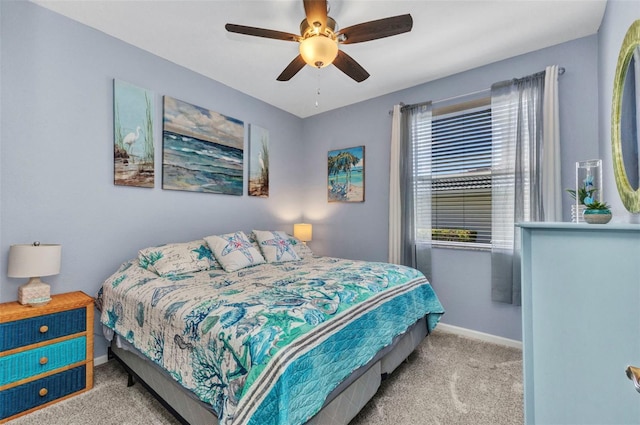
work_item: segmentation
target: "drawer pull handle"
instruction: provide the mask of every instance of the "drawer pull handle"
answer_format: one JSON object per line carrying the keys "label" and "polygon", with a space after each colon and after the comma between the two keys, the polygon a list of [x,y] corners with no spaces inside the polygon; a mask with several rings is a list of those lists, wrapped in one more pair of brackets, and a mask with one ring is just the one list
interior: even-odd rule
{"label": "drawer pull handle", "polygon": [[39,395],[42,397],[46,396],[48,393],[48,392],[47,388],[43,388],[39,390]]}
{"label": "drawer pull handle", "polygon": [[48,363],[48,358],[46,357],[41,357],[39,361],[40,365],[44,365]]}
{"label": "drawer pull handle", "polygon": [[633,381],[635,389],[639,392],[640,392],[640,368],[639,368],[632,366],[628,366],[626,370],[626,374],[629,379]]}
{"label": "drawer pull handle", "polygon": [[40,333],[46,333],[48,330],[48,326],[46,325],[42,325],[39,329]]}

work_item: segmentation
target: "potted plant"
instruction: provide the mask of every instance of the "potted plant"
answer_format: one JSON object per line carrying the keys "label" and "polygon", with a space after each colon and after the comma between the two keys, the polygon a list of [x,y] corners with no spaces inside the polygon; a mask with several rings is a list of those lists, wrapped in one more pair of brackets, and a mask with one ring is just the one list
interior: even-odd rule
{"label": "potted plant", "polygon": [[584,212],[589,204],[595,201],[595,194],[598,190],[594,185],[594,178],[592,174],[588,173],[586,177],[582,181],[583,185],[576,190],[572,189],[566,189],[572,198],[577,201],[577,205],[575,204],[572,205],[572,221],[577,222],[582,221]]}
{"label": "potted plant", "polygon": [[605,202],[601,202],[596,200],[592,200],[586,207],[583,217],[586,222],[592,224],[605,224],[610,221],[612,216],[609,205]]}

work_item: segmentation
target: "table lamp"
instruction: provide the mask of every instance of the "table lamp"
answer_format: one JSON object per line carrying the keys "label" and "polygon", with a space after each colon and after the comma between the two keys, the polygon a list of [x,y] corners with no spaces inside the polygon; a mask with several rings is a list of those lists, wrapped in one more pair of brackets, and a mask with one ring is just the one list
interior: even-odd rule
{"label": "table lamp", "polygon": [[307,223],[298,223],[294,224],[294,228],[293,232],[295,237],[301,241],[306,245],[306,241],[307,242],[312,240],[312,225]]}
{"label": "table lamp", "polygon": [[11,245],[9,253],[8,266],[8,277],[22,278],[28,277],[29,281],[25,284],[20,286],[18,292],[18,302],[23,305],[36,306],[47,304],[51,300],[50,295],[50,286],[40,280],[40,276],[48,276],[60,273],[61,255],[61,245],[55,244],[41,244],[37,241],[32,244],[23,244]]}

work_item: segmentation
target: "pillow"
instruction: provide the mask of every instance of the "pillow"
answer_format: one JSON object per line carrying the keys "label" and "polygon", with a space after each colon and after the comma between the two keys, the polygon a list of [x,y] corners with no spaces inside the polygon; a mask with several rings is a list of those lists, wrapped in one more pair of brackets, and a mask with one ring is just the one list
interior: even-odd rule
{"label": "pillow", "polygon": [[289,237],[285,232],[279,231],[268,231],[252,230],[259,244],[260,249],[265,259],[269,263],[275,263],[300,260],[300,258],[294,249]]}
{"label": "pillow", "polygon": [[247,235],[247,237],[248,239],[256,249],[260,251],[260,249],[259,244],[253,231]]}
{"label": "pillow", "polygon": [[202,239],[188,242],[167,244],[155,247],[146,248],[139,251],[139,262],[140,266],[163,277],[205,270],[220,268],[206,242]]}
{"label": "pillow", "polygon": [[240,231],[221,235],[208,236],[204,238],[208,244],[215,257],[225,271],[230,272],[235,271],[250,266],[264,263],[265,261],[259,250],[254,247],[244,232]]}
{"label": "pillow", "polygon": [[293,236],[288,235],[290,242],[298,256],[302,259],[313,256],[313,253],[309,246]]}
{"label": "pillow", "polygon": [[[303,258],[311,257],[314,255],[312,251],[307,244],[303,243],[302,241],[295,237],[289,234],[286,234],[288,238],[290,243],[300,259],[305,259]],[[253,243],[255,247],[260,248],[255,236],[254,232],[251,232],[248,236],[249,240]]]}

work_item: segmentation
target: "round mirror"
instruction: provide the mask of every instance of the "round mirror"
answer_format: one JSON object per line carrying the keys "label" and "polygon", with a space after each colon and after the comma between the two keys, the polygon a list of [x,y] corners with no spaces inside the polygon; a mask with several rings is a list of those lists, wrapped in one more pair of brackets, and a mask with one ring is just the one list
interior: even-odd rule
{"label": "round mirror", "polygon": [[612,154],[614,174],[618,191],[625,207],[632,213],[640,213],[640,157],[639,153],[640,141],[638,134],[640,123],[639,105],[640,99],[640,19],[631,25],[624,39],[619,55],[615,74],[612,107]]}
{"label": "round mirror", "polygon": [[637,106],[640,95],[640,58],[640,46],[636,46],[626,71],[626,75],[624,80],[621,101],[620,132],[621,150],[624,168],[628,182],[633,190],[640,188],[640,172],[639,149],[640,141],[638,138],[638,132],[640,117],[637,110]]}

